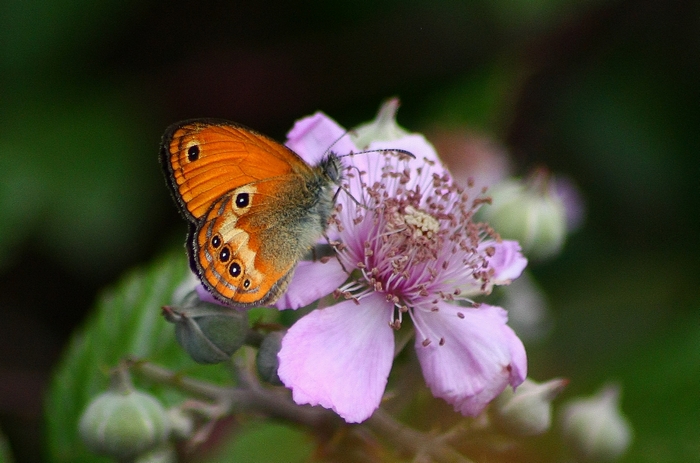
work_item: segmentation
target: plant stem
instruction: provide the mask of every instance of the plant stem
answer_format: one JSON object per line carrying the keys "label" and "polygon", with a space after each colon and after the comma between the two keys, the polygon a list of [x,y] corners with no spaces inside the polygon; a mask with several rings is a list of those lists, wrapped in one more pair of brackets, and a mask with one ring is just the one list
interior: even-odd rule
{"label": "plant stem", "polygon": [[473,462],[462,455],[444,442],[443,439],[421,432],[402,424],[394,419],[381,408],[376,410],[370,419],[365,422],[366,426],[373,431],[388,440],[398,448],[407,450],[416,455],[427,455],[434,461],[438,462],[453,463],[471,463]]}
{"label": "plant stem", "polygon": [[[199,380],[182,376],[163,367],[148,362],[131,359],[127,363],[132,370],[153,381],[163,384],[169,384],[185,392],[211,400],[221,406],[222,415],[235,413],[252,412],[306,426],[319,435],[330,437],[345,424],[336,414],[329,410],[318,407],[304,406],[294,403],[286,390],[267,388],[254,381],[245,381],[244,387],[221,387]],[[381,408],[375,411],[371,418],[358,426],[364,426],[398,448],[420,456],[426,456],[439,463],[473,463],[455,450],[440,437],[418,431],[395,420]]]}

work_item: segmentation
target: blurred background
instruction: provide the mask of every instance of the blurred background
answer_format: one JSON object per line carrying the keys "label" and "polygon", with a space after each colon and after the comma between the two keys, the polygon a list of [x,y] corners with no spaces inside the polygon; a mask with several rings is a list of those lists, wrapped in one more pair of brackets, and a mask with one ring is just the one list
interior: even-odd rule
{"label": "blurred background", "polygon": [[700,211],[700,3],[693,0],[514,0],[363,1],[351,2],[226,1],[4,0],[0,8],[0,425],[18,462],[42,461],[42,395],[61,350],[89,312],[101,289],[115,282],[125,272],[183,244],[186,230],[167,191],[157,158],[160,136],[170,123],[191,117],[221,117],[240,122],[281,140],[296,119],[321,109],[347,128],[372,118],[382,100],[397,95],[403,102],[397,121],[408,129],[437,135],[488,137],[511,155],[515,175],[541,165],[576,181],[586,204],[586,220],[557,258],[531,267],[532,274],[547,298],[552,327],[547,337],[529,346],[530,375],[539,381],[558,376],[572,380],[566,394],[591,394],[610,379],[622,385],[622,407],[635,429],[635,440],[624,461],[700,461],[700,297],[698,290]]}

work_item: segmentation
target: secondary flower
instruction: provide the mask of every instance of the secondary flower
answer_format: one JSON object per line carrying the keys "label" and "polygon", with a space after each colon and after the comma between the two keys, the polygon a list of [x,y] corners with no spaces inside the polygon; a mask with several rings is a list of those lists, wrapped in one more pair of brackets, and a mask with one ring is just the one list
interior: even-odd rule
{"label": "secondary flower", "polygon": [[465,415],[476,415],[509,384],[514,388],[526,378],[526,355],[522,343],[506,324],[507,316],[503,308],[474,303],[472,297],[489,293],[494,285],[505,284],[518,277],[527,264],[516,241],[500,241],[487,226],[471,221],[482,200],[477,191],[466,190],[455,184],[428,142],[421,135],[405,133],[393,120],[397,102],[391,101],[381,109],[376,122],[362,127],[356,137],[362,146],[356,146],[342,127],[320,112],[298,122],[290,132],[287,144],[309,162],[316,163],[330,145],[335,152],[348,153],[366,149],[401,149],[414,153],[415,159],[382,151],[343,158],[347,175],[328,234],[338,254],[335,260],[300,263],[284,297],[276,304],[278,308],[298,308],[333,292],[347,299],[325,308],[314,310],[296,322],[282,339],[278,374],[283,383],[292,390],[295,402],[332,408],[348,422],[362,422],[380,405],[394,357],[394,330],[400,329],[409,316],[416,332],[415,347],[426,382],[434,395],[444,399]]}

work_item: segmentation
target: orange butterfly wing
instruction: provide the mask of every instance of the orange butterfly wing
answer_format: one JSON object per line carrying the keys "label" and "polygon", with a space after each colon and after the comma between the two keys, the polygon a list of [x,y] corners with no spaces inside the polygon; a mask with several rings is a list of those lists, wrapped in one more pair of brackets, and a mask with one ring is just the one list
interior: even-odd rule
{"label": "orange butterfly wing", "polygon": [[179,123],[169,128],[163,137],[161,159],[173,195],[183,214],[190,222],[188,245],[191,266],[214,296],[226,303],[243,306],[264,305],[277,299],[285,289],[299,258],[323,231],[332,205],[332,195],[328,187],[337,180],[326,175],[326,168],[338,169],[337,158],[332,158],[322,167],[311,167],[294,152],[266,136],[231,122],[215,120],[193,120]]}
{"label": "orange butterfly wing", "polygon": [[178,123],[171,126],[163,136],[161,158],[164,168],[169,175],[169,183],[182,212],[191,220],[201,218],[215,201],[232,189],[232,185],[242,185],[269,178],[278,177],[289,173],[302,171],[308,174],[312,170],[297,154],[274,140],[243,126],[226,121],[213,119],[198,119]]}
{"label": "orange butterfly wing", "polygon": [[[287,240],[289,236],[280,220],[281,212],[287,204],[289,196],[280,195],[291,185],[295,185],[299,190],[303,190],[301,183],[291,175],[255,182],[235,189],[216,202],[208,212],[200,227],[196,227],[191,233],[189,245],[191,257],[195,259],[194,266],[211,291],[222,300],[240,305],[264,305],[277,299],[285,289],[292,271],[301,256],[297,246]],[[243,195],[247,195],[248,203],[244,208],[236,203]]]}

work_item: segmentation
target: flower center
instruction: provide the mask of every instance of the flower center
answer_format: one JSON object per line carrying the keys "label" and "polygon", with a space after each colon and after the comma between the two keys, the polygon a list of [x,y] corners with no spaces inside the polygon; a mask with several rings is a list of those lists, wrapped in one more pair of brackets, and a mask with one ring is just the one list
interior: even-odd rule
{"label": "flower center", "polygon": [[392,273],[396,276],[405,272],[409,265],[413,265],[435,259],[440,240],[440,222],[435,217],[411,204],[406,205],[400,200],[393,198],[387,198],[382,208],[377,211],[378,215],[383,215],[385,226],[383,231],[381,231],[383,255],[391,264]]}
{"label": "flower center", "polygon": [[477,250],[484,231],[482,225],[473,222],[472,218],[483,198],[470,199],[465,191],[454,183],[446,173],[437,173],[427,160],[425,166],[403,169],[389,158],[381,176],[366,182],[362,177],[366,172],[350,172],[347,188],[363,200],[363,204],[351,201],[336,209],[333,221],[341,236],[336,246],[341,263],[348,269],[358,269],[363,277],[348,282],[337,291],[339,295],[357,300],[372,292],[381,292],[395,307],[389,324],[398,330],[404,313],[438,311],[438,301],[469,300],[467,294],[462,295],[462,289],[480,285],[482,274],[488,276],[486,258]]}
{"label": "flower center", "polygon": [[430,238],[439,230],[440,226],[439,221],[429,214],[423,211],[415,209],[412,205],[405,208],[405,214],[403,218],[405,224],[413,229],[415,237],[423,236]]}

